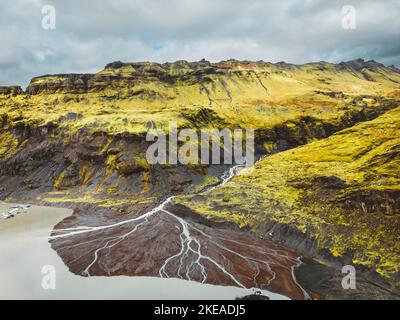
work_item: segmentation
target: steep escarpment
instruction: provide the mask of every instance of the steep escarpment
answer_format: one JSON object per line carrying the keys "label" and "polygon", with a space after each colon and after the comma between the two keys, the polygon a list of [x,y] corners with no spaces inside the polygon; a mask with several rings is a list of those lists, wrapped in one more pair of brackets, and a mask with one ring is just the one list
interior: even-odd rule
{"label": "steep escarpment", "polygon": [[[24,92],[19,86],[0,87],[0,198],[66,206],[76,209],[74,215],[62,225],[72,229],[79,220],[93,226],[139,217],[171,195],[188,195],[218,182],[218,178],[229,166],[220,165],[150,165],[146,159],[146,151],[151,143],[144,138],[151,127],[168,133],[170,121],[176,123],[178,128],[207,129],[255,129],[256,156],[286,151],[261,161],[250,176],[238,177],[215,193],[174,199],[208,218],[251,231],[309,255],[320,255],[323,249],[331,256],[347,257],[389,279],[397,272],[397,254],[391,255],[388,248],[395,247],[398,209],[397,179],[393,171],[398,159],[396,142],[386,139],[398,135],[397,112],[400,100],[400,70],[371,61],[359,60],[336,64],[323,62],[300,65],[229,60],[216,63],[180,61],[162,64],[146,62],[134,63],[112,62],[97,74],[71,74],[49,75],[34,78]],[[249,244],[247,236],[235,233],[245,246]],[[123,267],[115,266],[115,274],[124,274]],[[99,264],[96,270],[101,274],[109,272]],[[171,224],[180,220],[171,216],[165,221]],[[72,265],[76,273],[83,271],[80,265]],[[79,252],[72,252],[64,256],[66,261]],[[299,150],[305,150],[301,159],[295,157]],[[121,238],[110,231],[117,243]],[[336,158],[324,159],[333,152]],[[206,229],[208,236],[217,231]],[[93,254],[99,247],[89,247]],[[366,237],[375,240],[367,245]],[[298,265],[290,258],[290,266]],[[123,248],[131,247],[128,241]],[[90,263],[90,253],[85,259]]]}
{"label": "steep escarpment", "polygon": [[8,95],[15,96],[21,94],[25,93],[24,92],[20,86],[7,86],[9,87],[4,86],[0,86],[0,95]]}
{"label": "steep escarpment", "polygon": [[[146,142],[145,134],[137,132],[109,132],[100,128],[96,130],[87,125],[77,129],[75,125],[86,118],[82,115],[70,111],[55,121],[42,122],[28,117],[22,111],[18,116],[12,113],[2,115],[0,176],[1,186],[0,192],[3,198],[39,200],[48,203],[60,202],[65,204],[84,203],[103,206],[124,211],[127,206],[133,211],[137,202],[139,206],[155,204],[169,194],[192,190],[213,181],[225,170],[227,166],[175,165],[150,165],[146,159],[146,151],[152,142]],[[337,118],[325,119],[314,116],[304,116],[255,130],[256,152],[260,155],[287,149],[329,136],[335,132],[359,122],[370,120],[398,105],[396,100],[370,96],[354,98],[337,110]],[[182,126],[191,127],[197,130],[209,127],[232,127],[228,120],[221,117],[213,110],[208,108],[190,111],[182,111],[181,116]],[[153,121],[147,126],[158,126]]]}
{"label": "steep escarpment", "polygon": [[[374,97],[393,98],[399,97],[400,72],[396,69],[386,67],[370,62],[348,62],[336,65],[322,62],[298,66],[283,63],[273,64],[262,62],[242,62],[231,60],[212,64],[206,61],[192,63],[181,61],[173,63],[159,64],[146,62],[140,63],[111,63],[103,70],[95,74],[67,74],[42,76],[33,79],[24,93],[19,89],[7,87],[0,91],[0,104],[2,112],[14,117],[22,117],[36,123],[43,124],[52,122],[59,123],[70,131],[75,132],[83,128],[96,131],[100,128],[108,133],[146,133],[148,122],[152,122],[161,129],[169,121],[176,121],[183,126],[187,124],[186,115],[190,116],[205,108],[210,109],[220,118],[224,120],[223,126],[244,127],[258,129],[265,129],[283,122],[309,116],[330,120],[335,119],[345,106],[352,102],[355,97],[363,97],[367,100]],[[369,74],[369,80],[365,79],[362,72]]]}
{"label": "steep escarpment", "polygon": [[[24,93],[20,87],[3,87],[0,91],[1,143],[0,148],[2,184],[2,197],[19,197],[36,198],[39,194],[49,201],[53,198],[65,200],[79,194],[82,201],[107,202],[115,197],[145,200],[162,198],[166,193],[185,189],[188,185],[203,184],[222,172],[224,168],[175,166],[151,167],[145,159],[145,151],[149,145],[144,138],[149,127],[167,131],[169,122],[174,121],[181,127],[189,127],[198,130],[205,128],[255,128],[256,152],[262,154],[283,150],[326,137],[358,122],[372,119],[396,106],[399,96],[398,84],[400,77],[398,70],[370,61],[356,60],[335,65],[323,62],[301,65],[230,60],[212,64],[205,60],[197,62],[182,61],[160,64],[147,62],[135,63],[114,62],[107,65],[105,69],[95,74],[66,74],[35,77]],[[368,73],[371,80],[365,79],[363,73]],[[100,193],[102,200],[97,199]]]}
{"label": "steep escarpment", "polygon": [[50,126],[34,128],[18,125],[2,133],[4,144],[1,150],[4,156],[0,168],[1,193],[3,198],[23,199],[31,201],[40,201],[44,203],[58,203],[80,207],[85,204],[124,211],[127,206],[131,211],[136,205],[145,207],[158,201],[172,192],[181,192],[195,181],[202,182],[208,174],[207,168],[192,168],[184,166],[150,166],[146,159],[146,151],[151,143],[145,141],[145,137],[132,135],[118,136],[108,135],[103,132],[81,132],[71,135],[55,126]]}
{"label": "steep escarpment", "polygon": [[[272,93],[278,88],[274,86],[270,88],[269,84],[273,79],[277,84],[287,82],[288,86],[293,85],[286,78],[292,78],[295,84],[304,86],[303,90],[315,80],[319,82],[313,85],[323,87],[328,84],[333,84],[337,90],[338,81],[335,77],[345,76],[342,82],[342,88],[349,85],[352,77],[360,83],[364,80],[368,82],[396,82],[400,70],[394,67],[387,67],[374,61],[365,61],[361,59],[345,62],[336,65],[323,62],[300,65],[281,63],[274,64],[263,62],[255,62],[230,60],[213,63],[203,60],[196,62],[179,61],[172,63],[166,63],[162,64],[147,62],[124,63],[119,61],[108,64],[103,71],[93,74],[68,74],[46,75],[33,78],[26,91],[27,94],[54,93],[85,93],[109,90],[120,90],[124,88],[131,88],[141,83],[150,83],[155,81],[167,86],[172,85],[201,85],[205,93],[215,94],[217,87],[221,86],[220,90],[226,89],[226,95],[230,100],[239,97],[234,97],[229,90],[231,80],[235,78],[245,80],[250,80],[257,83],[263,90],[265,94]],[[311,79],[307,74],[313,73],[319,78]],[[140,91],[134,90],[129,94],[140,95]],[[213,84],[209,89],[208,84]],[[328,77],[329,73],[334,77]],[[304,84],[300,82],[306,80]],[[363,85],[364,89],[368,86]]]}

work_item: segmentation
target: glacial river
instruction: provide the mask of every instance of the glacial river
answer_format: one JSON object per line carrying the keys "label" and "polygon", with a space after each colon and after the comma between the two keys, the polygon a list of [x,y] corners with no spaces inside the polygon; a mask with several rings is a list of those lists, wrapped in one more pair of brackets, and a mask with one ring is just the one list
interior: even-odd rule
{"label": "glacial river", "polygon": [[[49,237],[54,225],[72,214],[71,210],[46,207],[32,206],[24,212],[8,220],[0,219],[0,299],[184,299],[232,299],[254,293],[254,290],[231,287],[203,284],[192,281],[151,277],[132,277],[124,276],[102,277],[82,277],[71,273],[54,250],[50,248]],[[54,266],[56,285],[55,289],[44,289],[41,282],[45,276],[42,272],[44,266]],[[266,291],[262,291],[272,299],[289,299],[284,296]],[[0,212],[5,212],[11,206],[8,204],[0,204]]]}

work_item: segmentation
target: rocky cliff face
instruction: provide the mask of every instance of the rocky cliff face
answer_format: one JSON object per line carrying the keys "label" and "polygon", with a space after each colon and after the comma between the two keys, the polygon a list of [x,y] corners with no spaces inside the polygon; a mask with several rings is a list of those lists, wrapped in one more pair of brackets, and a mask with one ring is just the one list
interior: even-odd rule
{"label": "rocky cliff face", "polygon": [[[280,74],[295,81],[299,81],[304,75],[303,73],[313,73],[321,78],[313,79],[323,83],[329,83],[329,79],[334,83],[336,79],[328,78],[329,73],[334,76],[350,75],[357,79],[361,79],[371,82],[380,81],[385,79],[395,83],[400,70],[393,66],[387,67],[374,61],[365,61],[361,59],[351,61],[342,62],[337,65],[323,62],[300,65],[289,64],[282,62],[274,64],[271,63],[229,60],[216,63],[211,63],[205,60],[197,62],[178,61],[173,63],[166,63],[162,64],[148,62],[124,63],[119,61],[108,64],[103,71],[93,74],[66,74],[46,75],[33,78],[25,93],[31,95],[41,94],[68,93],[73,94],[95,92],[111,89],[131,88],[141,82],[158,82],[169,85],[176,85],[182,83],[188,84],[211,83],[214,77],[229,78],[237,76],[245,77],[253,75],[260,80]],[[9,87],[0,87],[0,94],[9,94],[14,95],[24,93],[18,85]],[[220,85],[214,82],[214,86]],[[263,86],[262,82],[258,83]]]}
{"label": "rocky cliff face", "polygon": [[19,86],[11,86],[7,87],[1,86],[0,89],[0,95],[9,95],[14,96],[19,95],[24,93],[21,87]]}
{"label": "rocky cliff face", "polygon": [[[298,66],[284,63],[247,62],[231,60],[215,63],[202,62],[149,63],[128,63],[116,62],[108,64],[104,70],[94,74],[56,75],[35,77],[24,93],[20,87],[0,88],[1,143],[0,150],[3,197],[20,194],[36,196],[48,192],[64,193],[75,188],[96,190],[106,197],[139,194],[145,198],[162,196],[170,191],[180,190],[191,184],[207,180],[209,168],[180,166],[165,168],[152,168],[145,160],[146,143],[143,138],[150,125],[167,131],[168,121],[176,121],[179,126],[200,129],[205,127],[228,128],[252,128],[256,130],[256,149],[259,154],[270,153],[308,143],[314,139],[321,139],[358,122],[372,119],[396,106],[399,90],[400,73],[397,69],[387,68],[377,62],[357,60],[336,65],[322,62]],[[170,190],[161,182],[166,175],[176,178],[163,182],[172,186]],[[211,170],[216,174],[222,170],[216,168]],[[367,73],[373,80],[364,78]]]}
{"label": "rocky cliff face", "polygon": [[[398,107],[400,98],[400,71],[393,67],[386,67],[374,61],[357,60],[335,64],[322,62],[300,65],[229,60],[211,64],[205,60],[197,62],[179,61],[165,64],[112,62],[96,74],[50,75],[33,78],[25,91],[17,87],[0,87],[0,198],[8,200],[23,200],[46,204],[68,206],[80,210],[80,215],[102,222],[142,213],[172,194],[183,195],[192,193],[216,182],[226,166],[175,165],[151,166],[144,157],[149,144],[144,139],[149,126],[168,131],[168,121],[176,121],[179,127],[202,128],[253,128],[255,132],[257,154],[271,154],[326,138],[335,133],[386,114],[397,117],[397,113],[388,113]],[[336,185],[327,191],[332,197],[348,182],[336,172],[322,177],[301,176],[295,187],[307,193],[308,197],[294,203],[289,189],[281,189],[279,196],[291,202],[286,206],[276,199],[279,215],[288,218],[276,220],[266,213],[252,214],[263,208],[258,202],[266,199],[262,193],[252,204],[254,209],[242,206],[250,198],[235,193],[234,200],[238,212],[224,211],[231,199],[209,197],[208,203],[185,201],[186,205],[210,218],[233,222],[237,227],[251,228],[261,236],[279,221],[281,228],[303,232],[311,228],[309,240],[314,238],[317,226],[292,213],[295,204],[312,208],[312,196],[319,197],[325,185]],[[351,216],[379,212],[389,203],[391,212],[397,217],[392,195],[385,201],[388,192],[381,193],[382,187],[369,189],[368,195],[354,184],[355,192],[347,193],[340,199],[344,212],[351,212]],[[390,181],[394,177],[380,171],[379,148],[375,160],[368,163],[370,176],[381,175]],[[338,227],[331,231],[336,240],[343,238],[344,227]],[[304,252],[312,254],[316,242],[306,240]],[[346,146],[358,141],[359,137],[346,136]],[[299,240],[288,241],[286,245],[299,248]],[[337,248],[327,241],[323,243],[326,248]],[[387,155],[399,159],[394,149]],[[309,153],[319,157],[315,149],[309,149]],[[348,153],[357,157],[355,150],[349,148]],[[303,160],[311,167],[313,159]],[[385,233],[381,237],[394,240]],[[397,128],[391,134],[399,134]],[[278,168],[277,162],[271,170]],[[379,139],[377,146],[384,143]],[[280,186],[272,186],[277,191]]]}
{"label": "rocky cliff face", "polygon": [[198,211],[208,218],[218,221],[227,220],[251,229],[262,237],[288,246],[306,255],[328,260],[335,265],[353,264],[357,266],[360,274],[365,276],[370,282],[380,284],[399,294],[400,258],[399,254],[400,200],[400,152],[399,130],[400,126],[400,106],[372,120],[360,123],[349,128],[338,132],[325,139],[279,153],[263,160],[256,165],[252,173],[234,178],[231,183],[210,193],[200,196],[179,198],[178,202]]}

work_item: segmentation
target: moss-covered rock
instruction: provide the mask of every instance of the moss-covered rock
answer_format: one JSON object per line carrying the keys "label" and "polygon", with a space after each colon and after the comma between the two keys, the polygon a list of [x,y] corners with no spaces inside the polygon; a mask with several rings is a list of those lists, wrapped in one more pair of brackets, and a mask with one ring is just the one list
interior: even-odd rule
{"label": "moss-covered rock", "polygon": [[315,245],[339,257],[350,255],[354,261],[390,278],[398,271],[399,146],[398,139],[399,125],[400,71],[372,61],[358,60],[336,64],[322,62],[300,65],[229,60],[216,63],[180,61],[162,64],[148,62],[132,63],[114,62],[96,74],[48,75],[34,78],[25,92],[19,87],[0,88],[0,198],[21,198],[48,203],[115,208],[127,208],[141,212],[172,193],[183,194],[201,190],[217,181],[217,177],[227,167],[166,165],[150,166],[144,158],[146,148],[145,135],[150,126],[167,132],[170,120],[176,122],[179,128],[243,128],[255,130],[256,153],[261,154],[287,150],[262,161],[255,168],[253,174],[240,176],[212,193],[177,200],[213,219],[229,221],[268,237],[270,223],[274,223],[281,234],[288,232],[292,241],[305,236],[304,249]]}
{"label": "moss-covered rock", "polygon": [[400,107],[370,121],[364,122],[334,134],[328,138],[310,143],[305,146],[288,150],[262,160],[249,175],[240,175],[224,186],[202,197],[183,197],[176,200],[212,219],[230,221],[242,226],[248,226],[263,236],[268,236],[268,230],[262,227],[271,222],[287,225],[306,235],[311,239],[310,245],[316,243],[321,253],[324,248],[330,250],[331,255],[337,257],[350,255],[355,263],[375,270],[383,276],[393,280],[398,276],[400,269],[400,240],[399,236],[400,224]]}

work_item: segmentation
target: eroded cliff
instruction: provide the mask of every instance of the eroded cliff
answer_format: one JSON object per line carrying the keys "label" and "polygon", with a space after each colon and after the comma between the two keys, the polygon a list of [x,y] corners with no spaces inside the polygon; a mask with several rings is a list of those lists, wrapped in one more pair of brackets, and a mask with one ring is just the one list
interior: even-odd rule
{"label": "eroded cliff", "polygon": [[184,196],[215,182],[227,166],[175,165],[149,165],[145,156],[149,143],[144,140],[149,127],[167,131],[169,121],[176,121],[180,128],[250,128],[255,130],[256,154],[261,155],[291,149],[266,159],[258,164],[252,174],[236,178],[217,191],[206,196],[186,197],[174,199],[212,220],[229,222],[245,231],[249,230],[307,254],[321,256],[321,250],[327,250],[329,256],[350,258],[355,263],[377,271],[394,286],[399,264],[396,246],[398,225],[398,109],[400,98],[400,71],[394,67],[386,67],[376,62],[359,60],[336,64],[323,62],[300,65],[229,60],[217,63],[180,61],[166,64],[113,62],[97,74],[51,75],[34,78],[25,91],[16,86],[0,88],[0,195],[2,199],[31,201],[37,203],[68,206],[76,209],[77,217],[98,224],[138,215],[150,209],[171,194]]}

